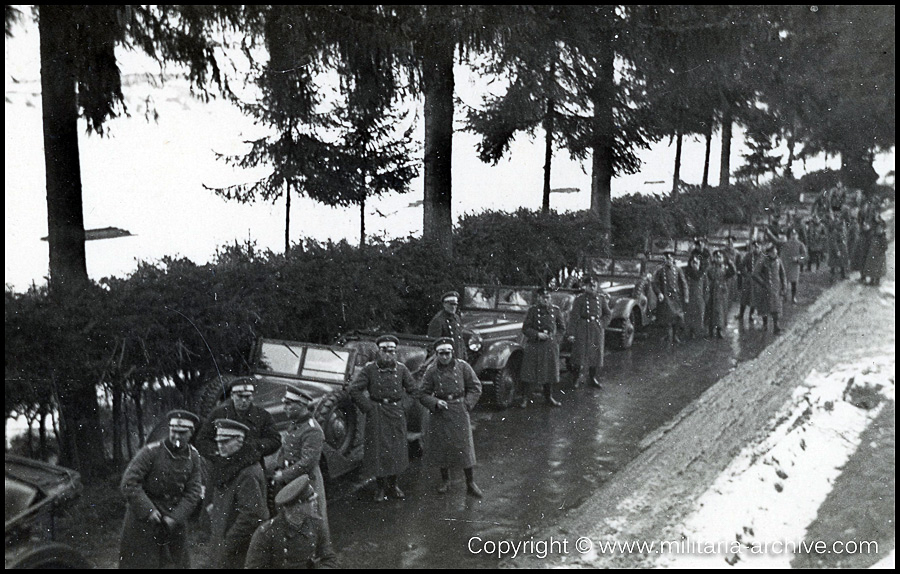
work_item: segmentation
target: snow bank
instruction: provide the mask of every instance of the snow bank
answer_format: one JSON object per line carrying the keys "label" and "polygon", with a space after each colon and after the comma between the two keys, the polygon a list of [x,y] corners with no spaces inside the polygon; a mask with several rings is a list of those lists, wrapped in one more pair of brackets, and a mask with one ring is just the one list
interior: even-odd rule
{"label": "snow bank", "polygon": [[763,442],[745,448],[698,501],[693,512],[687,517],[682,531],[683,543],[658,558],[656,566],[683,568],[721,568],[726,563],[735,567],[789,568],[794,551],[800,551],[806,528],[816,518],[817,510],[829,493],[843,466],[859,445],[863,431],[880,411],[885,400],[894,400],[895,349],[891,346],[874,349],[871,356],[858,362],[838,366],[826,374],[812,372],[796,390],[791,400],[771,424],[772,430]]}

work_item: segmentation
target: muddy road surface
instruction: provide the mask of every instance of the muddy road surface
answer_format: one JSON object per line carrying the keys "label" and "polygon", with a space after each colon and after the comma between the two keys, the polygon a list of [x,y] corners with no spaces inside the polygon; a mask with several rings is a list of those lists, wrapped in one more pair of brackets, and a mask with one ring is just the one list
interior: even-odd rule
{"label": "muddy road surface", "polygon": [[[672,348],[662,340],[662,331],[650,328],[628,351],[608,351],[603,374],[604,389],[573,388],[571,376],[565,375],[556,393],[563,407],[552,409],[539,400],[527,409],[496,410],[486,395],[472,415],[477,458],[476,481],[486,494],[482,501],[467,496],[461,469],[455,472],[450,493],[438,495],[439,471],[415,459],[399,480],[407,496],[406,501],[371,502],[375,486],[356,474],[337,480],[329,486],[329,514],[335,547],[343,567],[407,568],[412,567],[497,567],[496,544],[504,540],[528,540],[531,534],[552,526],[568,511],[580,505],[673,424],[682,410],[741,363],[756,358],[775,338],[770,329],[764,333],[760,324],[738,328],[733,307],[725,340],[689,340]],[[832,282],[826,271],[804,275],[797,304],[786,303],[783,327],[788,327]]]}

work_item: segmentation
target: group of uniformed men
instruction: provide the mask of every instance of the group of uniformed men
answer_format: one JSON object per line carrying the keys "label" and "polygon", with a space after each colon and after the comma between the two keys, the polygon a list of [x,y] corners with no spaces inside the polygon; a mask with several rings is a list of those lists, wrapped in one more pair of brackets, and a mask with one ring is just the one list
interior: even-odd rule
{"label": "group of uniformed men", "polygon": [[[190,568],[191,562],[187,544],[187,521],[200,504],[205,504],[210,523],[208,566],[214,568],[297,568],[334,566],[335,558],[330,542],[322,476],[318,465],[325,434],[311,416],[309,396],[289,388],[282,400],[291,423],[283,441],[270,414],[252,403],[255,387],[252,377],[234,379],[229,385],[230,400],[213,410],[204,425],[192,412],[177,409],[168,413],[168,439],[143,446],[131,462],[122,477],[121,488],[128,505],[120,545],[120,568]],[[279,465],[273,478],[278,491],[273,500],[279,512],[270,520],[263,457],[277,452]]]}

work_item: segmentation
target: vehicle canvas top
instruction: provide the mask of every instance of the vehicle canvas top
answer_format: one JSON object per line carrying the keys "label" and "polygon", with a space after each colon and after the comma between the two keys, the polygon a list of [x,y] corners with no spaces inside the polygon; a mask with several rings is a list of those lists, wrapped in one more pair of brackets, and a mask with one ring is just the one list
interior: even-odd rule
{"label": "vehicle canvas top", "polygon": [[6,488],[5,507],[5,532],[9,532],[11,528],[20,526],[23,521],[29,520],[44,510],[63,501],[73,498],[81,491],[80,475],[76,471],[55,465],[13,455],[6,455],[5,460]]}

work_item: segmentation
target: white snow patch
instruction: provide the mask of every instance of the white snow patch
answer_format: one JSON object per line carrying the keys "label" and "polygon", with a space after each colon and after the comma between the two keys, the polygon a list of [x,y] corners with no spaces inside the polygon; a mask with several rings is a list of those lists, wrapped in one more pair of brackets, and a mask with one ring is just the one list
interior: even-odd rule
{"label": "white snow patch", "polygon": [[896,550],[892,549],[885,558],[876,563],[872,565],[870,569],[895,569],[895,551]]}
{"label": "white snow patch", "polygon": [[677,549],[659,556],[657,566],[683,568],[720,568],[726,566],[764,568],[789,568],[794,553],[805,539],[806,528],[816,517],[818,509],[829,493],[843,466],[859,445],[862,432],[881,410],[884,400],[894,400],[895,351],[893,347],[883,347],[862,361],[837,367],[827,374],[812,372],[794,394],[791,400],[772,421],[773,431],[761,443],[746,447],[699,500],[680,531],[684,540]]}

